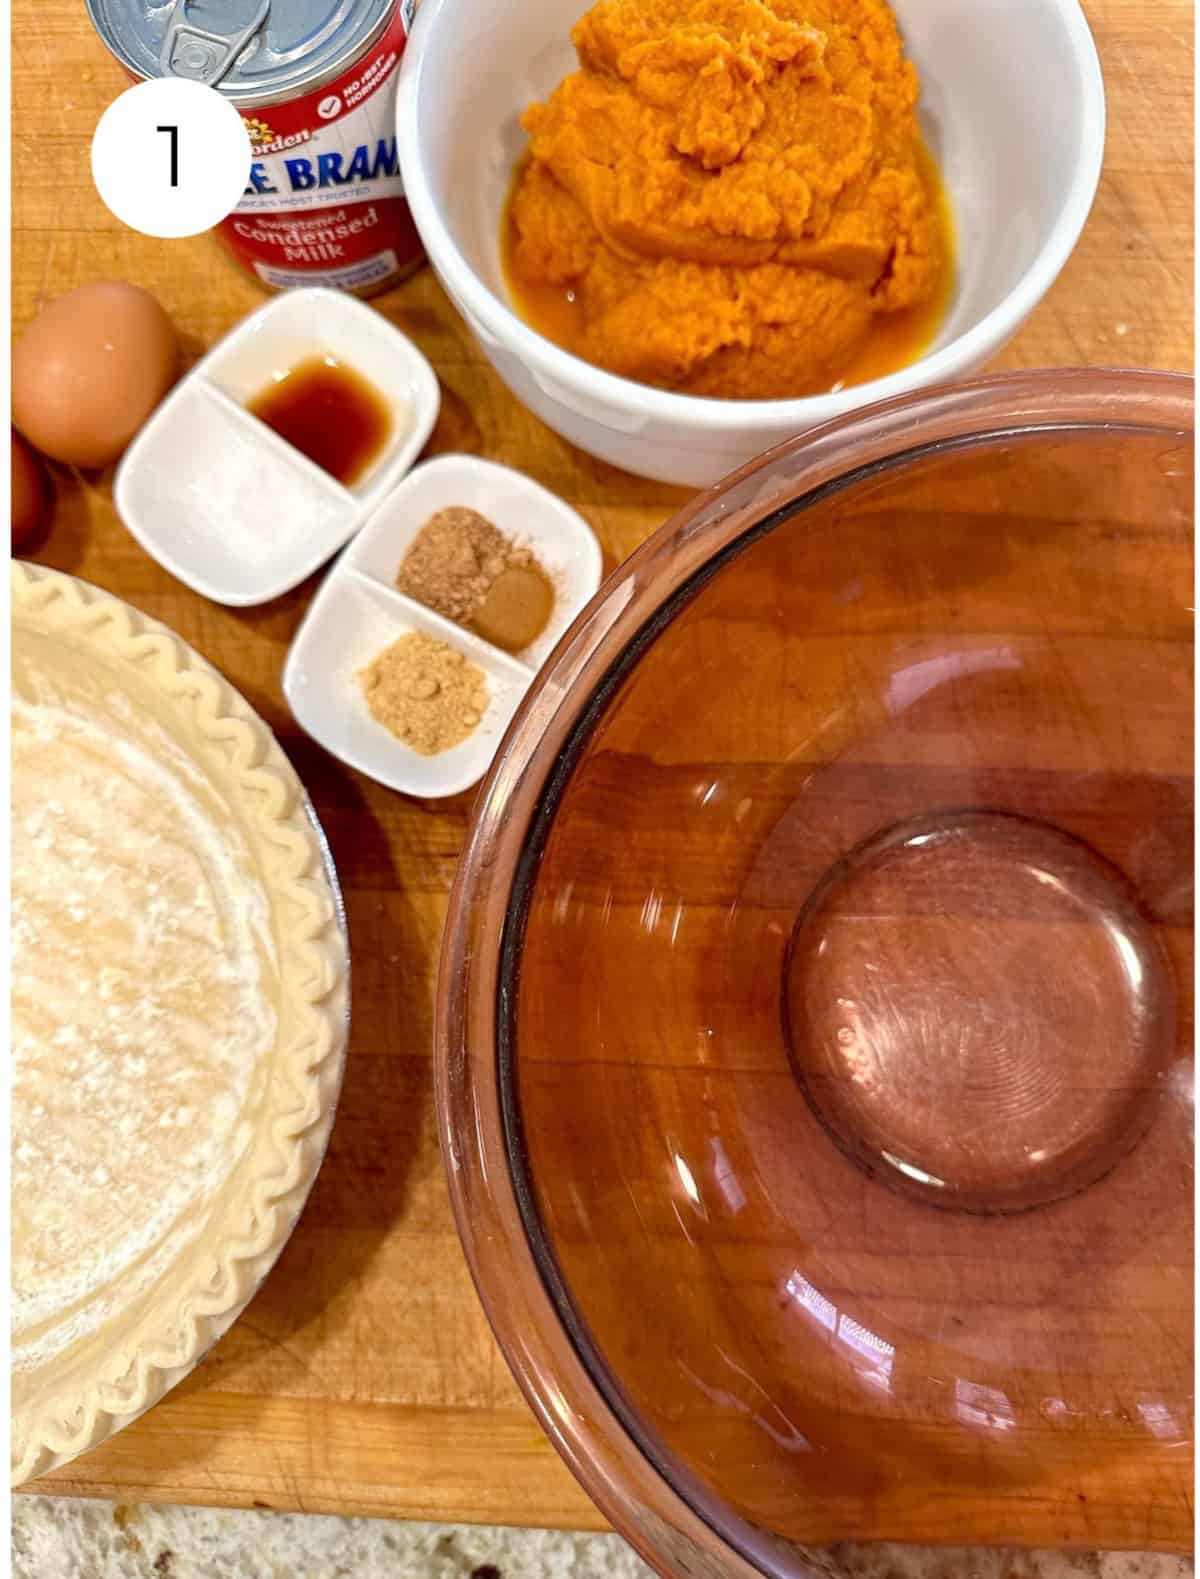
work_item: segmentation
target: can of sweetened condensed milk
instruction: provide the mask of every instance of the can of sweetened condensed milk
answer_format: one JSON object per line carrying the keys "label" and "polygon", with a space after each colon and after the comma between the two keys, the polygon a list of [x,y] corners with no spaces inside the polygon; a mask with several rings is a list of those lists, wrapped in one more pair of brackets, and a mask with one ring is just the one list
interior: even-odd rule
{"label": "can of sweetened condensed milk", "polygon": [[424,255],[404,197],[396,151],[395,102],[398,67],[417,0],[166,0],[87,0],[89,14],[106,45],[135,80],[174,75],[213,86],[235,104],[249,130],[253,152],[250,180],[240,203],[218,229],[237,259],[270,288],[323,284],[366,295],[386,289],[419,267]]}

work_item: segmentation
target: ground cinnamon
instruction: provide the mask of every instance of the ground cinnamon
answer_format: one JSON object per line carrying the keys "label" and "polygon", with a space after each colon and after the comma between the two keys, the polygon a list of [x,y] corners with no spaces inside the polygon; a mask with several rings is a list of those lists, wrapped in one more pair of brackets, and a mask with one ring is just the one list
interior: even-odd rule
{"label": "ground cinnamon", "polygon": [[399,569],[396,583],[399,590],[449,619],[472,629],[489,641],[511,652],[521,651],[545,628],[554,604],[554,590],[531,550],[516,546],[482,515],[466,506],[450,506],[434,514],[415,537]]}

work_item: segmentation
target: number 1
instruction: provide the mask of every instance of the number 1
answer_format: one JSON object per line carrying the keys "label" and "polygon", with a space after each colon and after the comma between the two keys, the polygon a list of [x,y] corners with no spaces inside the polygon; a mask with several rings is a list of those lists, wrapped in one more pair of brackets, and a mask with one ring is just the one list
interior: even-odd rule
{"label": "number 1", "polygon": [[170,186],[174,188],[179,186],[178,173],[178,127],[174,125],[161,125],[156,127],[156,131],[160,133],[167,133],[170,138]]}

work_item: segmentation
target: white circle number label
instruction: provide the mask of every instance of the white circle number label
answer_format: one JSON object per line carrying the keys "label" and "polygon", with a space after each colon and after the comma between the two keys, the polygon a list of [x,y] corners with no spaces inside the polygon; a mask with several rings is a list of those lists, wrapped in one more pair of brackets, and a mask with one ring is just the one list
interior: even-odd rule
{"label": "white circle number label", "polygon": [[214,89],[192,81],[171,77],[147,81],[127,89],[102,115],[93,137],[91,155],[93,180],[107,208],[128,227],[150,236],[181,239],[210,229],[233,211],[248,184],[252,153],[247,129],[235,107]]}

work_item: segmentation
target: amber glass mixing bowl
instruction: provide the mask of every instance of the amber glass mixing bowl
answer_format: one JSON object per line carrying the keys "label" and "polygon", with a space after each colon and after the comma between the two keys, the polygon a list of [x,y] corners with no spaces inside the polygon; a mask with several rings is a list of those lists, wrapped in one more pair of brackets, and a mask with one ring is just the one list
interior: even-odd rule
{"label": "amber glass mixing bowl", "polygon": [[655,1566],[679,1576],[838,1573],[831,1543],[873,1540],[1183,1550],[1191,1544],[1191,617],[1192,385],[1170,375],[1064,372],[993,379],[878,405],[773,452],[700,499],[620,567],[564,640],[516,718],[481,798],[447,923],[439,1004],[439,1115],[458,1223],[481,1294],[509,1361],[547,1431],[598,1505]]}

